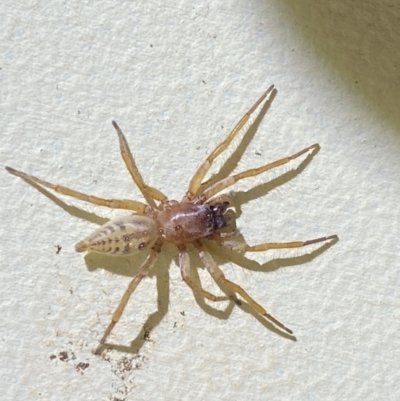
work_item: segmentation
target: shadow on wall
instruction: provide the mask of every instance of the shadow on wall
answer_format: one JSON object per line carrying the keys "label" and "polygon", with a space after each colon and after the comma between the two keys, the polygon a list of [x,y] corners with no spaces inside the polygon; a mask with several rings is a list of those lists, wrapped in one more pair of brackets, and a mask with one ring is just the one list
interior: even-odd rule
{"label": "shadow on wall", "polygon": [[380,119],[396,128],[400,127],[400,3],[396,0],[360,0],[356,1],[346,0],[279,0],[280,4],[284,6],[289,17],[288,22],[295,26],[314,47],[316,53],[347,87],[349,91],[376,111]]}

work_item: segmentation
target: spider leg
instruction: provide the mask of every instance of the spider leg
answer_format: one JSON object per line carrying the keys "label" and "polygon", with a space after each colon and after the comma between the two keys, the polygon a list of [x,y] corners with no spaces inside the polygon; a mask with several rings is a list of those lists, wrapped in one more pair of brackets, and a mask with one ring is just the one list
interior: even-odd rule
{"label": "spider leg", "polygon": [[226,188],[231,186],[240,180],[246,178],[253,177],[272,169],[285,164],[310,151],[313,151],[319,149],[319,144],[314,144],[300,151],[295,154],[276,161],[265,165],[258,168],[251,169],[228,177],[214,184],[204,191],[205,192],[201,195],[207,200]]}
{"label": "spider leg", "polygon": [[110,208],[121,209],[125,209],[132,210],[138,213],[144,214],[148,206],[145,204],[137,201],[127,200],[105,199],[85,194],[71,189],[67,187],[62,186],[53,184],[43,180],[36,177],[14,169],[10,167],[6,166],[6,170],[11,174],[44,187],[48,188],[63,195],[69,196],[80,200],[101,206],[105,206]]}
{"label": "spider leg", "polygon": [[249,119],[251,115],[268,95],[271,93],[274,87],[272,84],[242,118],[224,141],[219,144],[214,150],[200,166],[195,173],[192,179],[191,179],[186,197],[187,200],[192,200],[194,196],[199,189],[203,179],[206,173],[207,173],[213,162],[229,145],[238,133],[242,129]]}
{"label": "spider leg", "polygon": [[251,246],[245,243],[233,240],[225,240],[225,238],[215,238],[217,242],[221,244],[225,247],[232,250],[242,253],[247,252],[258,252],[267,251],[273,249],[281,249],[300,248],[309,245],[322,242],[339,239],[337,235],[330,235],[332,236],[318,238],[316,239],[304,241],[289,242],[279,243],[265,243]]}
{"label": "spider leg", "polygon": [[217,296],[210,293],[206,291],[199,286],[195,283],[189,278],[190,262],[188,253],[184,252],[180,252],[179,257],[179,262],[182,280],[191,288],[193,292],[215,302],[229,300],[230,298],[226,296]]}
{"label": "spider leg", "polygon": [[94,353],[97,355],[101,354],[104,345],[106,340],[115,326],[119,320],[123,312],[130,297],[137,287],[143,278],[148,275],[150,269],[156,261],[159,253],[159,249],[154,249],[154,246],[149,255],[132,280],[129,285],[122,297],[119,304],[114,313],[111,321],[99,343],[99,344]]}
{"label": "spider leg", "polygon": [[292,335],[293,333],[290,329],[285,326],[271,315],[267,313],[265,309],[252,298],[238,285],[234,283],[227,279],[208,251],[206,251],[203,245],[198,241],[195,245],[199,251],[200,257],[206,268],[215,281],[223,288],[227,289],[229,292],[234,293],[239,295],[257,312],[282,330]]}
{"label": "spider leg", "polygon": [[149,186],[145,184],[135,163],[133,157],[126,139],[120,128],[114,120],[112,123],[117,132],[119,140],[120,149],[121,155],[130,174],[132,178],[135,183],[139,188],[145,198],[149,198],[157,200],[162,202],[167,200],[167,197],[159,190]]}
{"label": "spider leg", "polygon": [[[211,199],[208,199],[206,203],[212,205],[214,205],[218,203],[222,203],[226,202],[230,204],[231,206],[234,195],[234,192],[233,191],[229,193],[224,193],[217,196]],[[200,199],[203,199],[201,196]]]}

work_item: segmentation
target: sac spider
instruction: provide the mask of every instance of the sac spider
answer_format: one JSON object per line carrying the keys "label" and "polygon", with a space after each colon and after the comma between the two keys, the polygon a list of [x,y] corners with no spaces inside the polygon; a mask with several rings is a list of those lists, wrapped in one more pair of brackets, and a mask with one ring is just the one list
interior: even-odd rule
{"label": "sac spider", "polygon": [[[273,249],[296,248],[337,239],[336,235],[305,241],[278,243],[265,243],[253,246],[237,242],[231,239],[236,234],[236,230],[221,232],[220,230],[230,226],[231,220],[225,213],[232,203],[232,194],[219,193],[244,178],[253,177],[289,162],[308,152],[313,152],[319,148],[318,144],[312,145],[295,154],[257,168],[251,169],[225,178],[213,184],[204,190],[201,189],[203,179],[214,161],[229,145],[249,119],[251,115],[273,90],[273,84],[257,101],[242,118],[224,141],[219,144],[199,167],[190,182],[187,192],[181,201],[170,200],[160,191],[145,184],[137,168],[125,137],[116,122],[111,121],[118,134],[121,155],[129,172],[148,204],[131,200],[104,199],[82,193],[63,186],[53,184],[10,167],[6,167],[8,172],[23,179],[71,197],[97,205],[133,211],[131,215],[116,218],[109,221],[76,245],[76,252],[96,252],[102,254],[121,256],[148,250],[149,255],[134,277],[123,295],[94,354],[101,353],[112,330],[120,318],[131,295],[155,263],[164,241],[176,245],[179,251],[179,264],[182,280],[197,294],[209,300],[217,302],[231,299],[240,304],[237,294],[244,299],[254,310],[280,329],[293,336],[292,331],[271,315],[238,285],[226,278],[203,243],[202,239],[213,239],[223,246],[239,252],[258,252]],[[201,260],[211,276],[227,296],[218,296],[206,291],[191,280],[189,275],[190,263],[187,247],[190,243],[197,249]]]}

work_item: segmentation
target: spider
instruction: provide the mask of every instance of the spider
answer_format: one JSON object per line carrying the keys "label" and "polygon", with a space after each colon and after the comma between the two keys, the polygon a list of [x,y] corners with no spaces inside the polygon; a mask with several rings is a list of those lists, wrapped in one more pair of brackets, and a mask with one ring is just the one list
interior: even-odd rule
{"label": "spider", "polygon": [[[280,243],[264,243],[253,246],[235,241],[236,229],[230,229],[231,219],[226,212],[232,204],[233,193],[220,193],[225,189],[231,186],[240,180],[258,175],[295,159],[308,152],[314,152],[319,148],[319,144],[314,144],[292,155],[257,168],[247,170],[223,179],[202,190],[202,182],[215,159],[226,149],[254,112],[275,88],[272,84],[262,95],[237,124],[225,140],[218,145],[196,171],[189,184],[188,189],[181,201],[169,200],[161,191],[145,184],[135,163],[125,137],[116,122],[111,121],[117,132],[121,155],[132,178],[146,200],[147,204],[132,200],[104,199],[82,193],[63,186],[53,184],[10,167],[6,167],[8,172],[25,180],[53,190],[58,193],[97,205],[111,208],[131,210],[133,214],[110,220],[76,245],[76,252],[96,252],[102,254],[121,256],[148,251],[148,256],[133,278],[121,299],[104,334],[94,354],[100,354],[106,345],[106,341],[122,314],[131,295],[155,263],[162,247],[165,242],[175,244],[179,251],[179,264],[182,280],[197,294],[209,300],[217,302],[231,299],[240,304],[239,296],[247,302],[249,306],[281,330],[293,336],[293,332],[270,314],[241,287],[228,279],[214,260],[204,244],[203,239],[214,240],[221,245],[238,252],[258,252],[273,249],[298,248],[317,243],[338,240],[336,235],[303,241]],[[205,290],[190,279],[190,262],[186,247],[191,244],[195,246],[207,271],[226,295],[218,296]]]}

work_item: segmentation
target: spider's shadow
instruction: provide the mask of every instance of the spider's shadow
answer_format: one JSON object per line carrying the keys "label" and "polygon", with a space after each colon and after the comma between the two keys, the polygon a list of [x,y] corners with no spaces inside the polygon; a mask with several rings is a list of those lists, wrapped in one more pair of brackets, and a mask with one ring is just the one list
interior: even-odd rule
{"label": "spider's shadow", "polygon": [[26,182],[62,209],[72,216],[81,219],[91,222],[98,225],[102,225],[106,223],[110,219],[104,218],[99,216],[94,213],[88,212],[75,206],[66,203],[62,200],[46,189],[34,182],[26,179],[22,178]]}
{"label": "spider's shadow", "polygon": [[246,191],[240,191],[234,192],[234,206],[236,210],[236,218],[240,217],[242,213],[242,205],[247,203],[253,200],[266,196],[270,192],[278,187],[282,186],[290,181],[295,178],[304,171],[306,167],[310,164],[315,155],[319,152],[320,149],[318,145],[311,153],[307,155],[301,163],[295,168],[286,172],[279,176],[267,182],[262,183]]}

